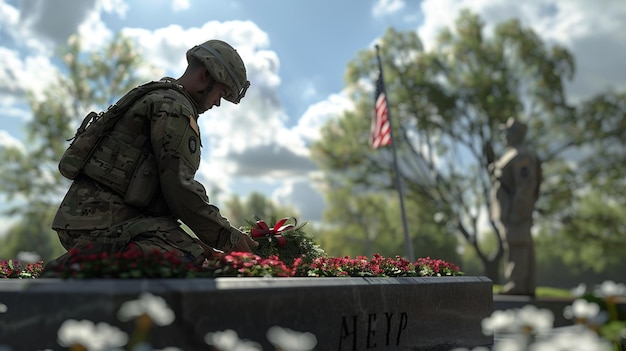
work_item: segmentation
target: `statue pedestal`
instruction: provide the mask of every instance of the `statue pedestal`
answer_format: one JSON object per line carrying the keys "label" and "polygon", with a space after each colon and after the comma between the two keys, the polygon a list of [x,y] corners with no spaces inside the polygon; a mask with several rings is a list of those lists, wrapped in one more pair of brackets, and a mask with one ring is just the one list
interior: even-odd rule
{"label": "statue pedestal", "polygon": [[45,279],[0,281],[0,302],[8,307],[6,312],[0,314],[0,345],[7,345],[14,350],[58,349],[56,333],[63,321],[70,319],[103,322],[116,326],[130,334],[134,327],[134,322],[120,322],[115,315],[124,302],[137,299],[143,291],[163,297],[177,318],[172,324],[162,327],[155,326],[150,337],[151,344],[156,349],[172,346],[184,350],[208,349],[204,339],[207,333],[233,329],[241,338],[261,343],[264,350],[273,350],[266,337],[267,330],[274,325],[300,332],[310,332],[317,337],[317,350],[448,350],[456,346],[469,347],[493,344],[493,337],[482,335],[480,322],[493,312],[492,282],[485,277],[460,277],[407,278],[226,278],[204,279],[147,279],[125,280],[114,279],[72,280]]}

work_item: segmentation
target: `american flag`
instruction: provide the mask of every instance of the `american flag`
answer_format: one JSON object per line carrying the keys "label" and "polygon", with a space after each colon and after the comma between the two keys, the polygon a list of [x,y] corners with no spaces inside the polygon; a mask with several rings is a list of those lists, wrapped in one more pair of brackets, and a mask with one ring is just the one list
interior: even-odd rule
{"label": "american flag", "polygon": [[390,145],[391,143],[391,133],[388,115],[388,109],[386,95],[381,71],[376,83],[375,104],[375,111],[374,118],[371,125],[371,133],[370,144],[371,148],[376,149],[380,147]]}

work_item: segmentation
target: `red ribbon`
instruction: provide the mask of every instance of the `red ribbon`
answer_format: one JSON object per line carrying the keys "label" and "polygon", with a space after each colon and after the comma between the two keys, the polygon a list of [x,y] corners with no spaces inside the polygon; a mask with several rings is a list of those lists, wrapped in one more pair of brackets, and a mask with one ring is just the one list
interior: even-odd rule
{"label": "red ribbon", "polygon": [[257,221],[255,226],[251,228],[251,237],[268,237],[270,241],[274,238],[278,240],[279,246],[282,246],[286,244],[286,239],[280,235],[284,232],[292,230],[295,228],[295,224],[285,224],[288,220],[292,219],[296,221],[294,217],[288,217],[282,219],[275,224],[273,228],[271,228],[262,220]]}

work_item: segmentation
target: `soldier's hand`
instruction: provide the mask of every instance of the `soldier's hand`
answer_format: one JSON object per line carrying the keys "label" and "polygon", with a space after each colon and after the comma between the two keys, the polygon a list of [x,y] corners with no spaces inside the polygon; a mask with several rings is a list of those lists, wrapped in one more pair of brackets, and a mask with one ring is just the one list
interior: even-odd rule
{"label": "soldier's hand", "polygon": [[232,251],[245,252],[252,252],[251,248],[256,247],[260,244],[257,242],[248,235],[244,234],[245,233],[240,233],[241,237],[238,243],[233,249]]}

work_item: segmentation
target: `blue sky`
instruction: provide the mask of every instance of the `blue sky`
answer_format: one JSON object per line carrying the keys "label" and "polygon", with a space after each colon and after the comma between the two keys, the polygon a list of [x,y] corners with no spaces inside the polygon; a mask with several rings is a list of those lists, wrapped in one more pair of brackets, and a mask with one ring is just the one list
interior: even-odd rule
{"label": "blue sky", "polygon": [[27,0],[0,0],[0,145],[23,145],[23,124],[31,117],[25,101],[26,91],[40,92],[47,86],[58,67],[50,60],[54,46],[65,43],[70,34],[80,35],[93,48],[103,45],[114,34],[120,31],[136,40],[146,59],[158,69],[149,79],[157,79],[164,75],[178,77],[184,69],[186,49],[214,37],[225,40],[237,48],[246,63],[252,85],[242,103],[236,106],[227,103],[202,115],[199,122],[203,137],[203,159],[198,178],[213,195],[212,200],[219,205],[228,195],[237,194],[243,197],[256,190],[278,202],[294,206],[301,212],[302,220],[319,220],[326,206],[319,190],[322,186],[319,172],[309,158],[308,146],[319,137],[319,127],[330,118],[335,118],[352,105],[344,92],[343,74],[348,63],[362,50],[372,50],[374,42],[390,27],[404,31],[416,31],[428,50],[432,49],[435,35],[443,26],[452,26],[461,8],[469,8],[480,15],[486,23],[486,36],[496,23],[515,18],[535,30],[547,43],[565,46],[576,56],[577,76],[567,87],[571,99],[584,98],[607,89],[624,89],[626,85],[626,35],[626,2],[619,0],[530,0],[522,2],[503,0],[199,0]]}

